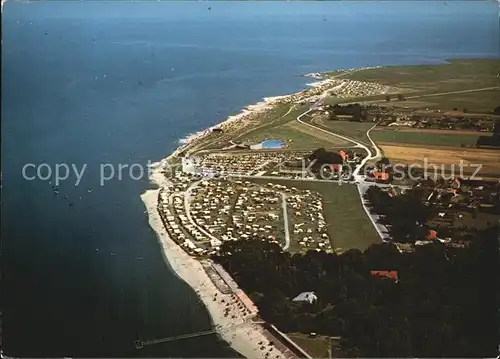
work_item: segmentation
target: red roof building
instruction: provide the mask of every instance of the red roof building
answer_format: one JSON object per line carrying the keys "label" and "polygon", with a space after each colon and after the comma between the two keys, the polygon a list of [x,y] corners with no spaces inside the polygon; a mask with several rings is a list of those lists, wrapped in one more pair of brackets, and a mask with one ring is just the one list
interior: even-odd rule
{"label": "red roof building", "polygon": [[434,230],[429,230],[429,232],[427,236],[425,238],[428,240],[436,240],[437,238],[437,232]]}
{"label": "red roof building", "polygon": [[391,279],[397,281],[398,281],[398,272],[396,271],[371,271],[371,276],[385,279]]}
{"label": "red roof building", "polygon": [[389,179],[389,173],[385,172],[372,172],[372,176],[373,175],[375,179],[379,180],[383,180],[385,181]]}
{"label": "red roof building", "polygon": [[332,171],[337,170],[337,171],[341,171],[342,169],[342,164],[331,164],[330,167]]}

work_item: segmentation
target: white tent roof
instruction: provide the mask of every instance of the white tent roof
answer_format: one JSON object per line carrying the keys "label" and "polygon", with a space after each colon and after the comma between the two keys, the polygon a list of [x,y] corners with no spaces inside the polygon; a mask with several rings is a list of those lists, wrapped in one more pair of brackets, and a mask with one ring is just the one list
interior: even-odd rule
{"label": "white tent roof", "polygon": [[294,301],[306,301],[310,303],[317,300],[318,299],[315,293],[313,292],[305,292],[301,293],[291,300]]}

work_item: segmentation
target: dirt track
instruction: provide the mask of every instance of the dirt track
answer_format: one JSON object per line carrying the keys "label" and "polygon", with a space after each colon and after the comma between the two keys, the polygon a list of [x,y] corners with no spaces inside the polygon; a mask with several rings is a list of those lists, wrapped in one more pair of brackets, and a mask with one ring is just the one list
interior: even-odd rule
{"label": "dirt track", "polygon": [[432,129],[422,129],[403,127],[398,128],[390,127],[376,127],[373,131],[388,131],[407,132],[428,133],[441,134],[464,135],[468,135],[487,136],[491,134],[491,132],[470,131],[464,130],[454,130]]}

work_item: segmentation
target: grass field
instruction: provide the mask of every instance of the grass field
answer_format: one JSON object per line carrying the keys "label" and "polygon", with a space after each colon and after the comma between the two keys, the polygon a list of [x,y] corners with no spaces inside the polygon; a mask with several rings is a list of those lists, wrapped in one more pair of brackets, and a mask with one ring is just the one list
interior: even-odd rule
{"label": "grass field", "polygon": [[[349,142],[332,135],[319,131],[313,129],[296,121],[297,116],[304,112],[305,108],[303,106],[291,111],[285,116],[279,117],[271,121],[264,122],[264,125],[260,126],[237,137],[238,141],[249,143],[257,143],[267,139],[277,139],[286,141],[288,149],[315,149],[321,147],[328,148],[341,146],[349,144]],[[281,113],[285,110],[281,108]]]}
{"label": "grass field", "polygon": [[[413,100],[416,104],[422,106],[412,106],[415,107],[426,107],[436,109],[450,110],[454,108],[458,108],[460,109],[465,108],[470,111],[483,112],[490,112],[495,108],[500,105],[500,89],[488,90],[478,92],[474,92],[425,97]],[[404,100],[401,104],[407,105]]]}
{"label": "grass field", "polygon": [[246,126],[237,125],[232,128],[225,133],[221,134],[212,134],[200,140],[193,146],[191,146],[191,151],[195,151],[211,149],[218,149],[228,144],[228,141],[233,140],[237,141],[255,131],[263,131],[268,128],[270,128],[284,124],[292,120],[305,110],[301,107],[292,108],[290,104],[279,104],[271,109],[257,115],[257,117],[251,120],[251,124],[247,122]]}
{"label": "grass field", "polygon": [[294,119],[301,113],[306,110],[301,106],[296,106],[296,108],[291,109],[292,105],[288,104],[279,104],[271,110],[260,115],[256,122],[256,125],[250,128],[245,128],[240,131],[232,131],[234,141],[235,140],[239,140],[256,131],[264,131],[264,130],[282,125]]}
{"label": "grass field", "polygon": [[335,121],[315,119],[311,122],[314,124],[336,133],[342,135],[355,139],[359,140],[369,145],[370,145],[370,142],[365,133],[375,124],[371,122],[361,122],[339,121]]}
{"label": "grass field", "polygon": [[423,131],[409,131],[387,130],[373,130],[371,134],[372,139],[377,142],[390,142],[407,144],[428,145],[460,147],[462,145],[475,145],[480,134],[463,134],[455,132],[443,133],[431,133]]}
{"label": "grass field", "polygon": [[300,189],[307,189],[320,193],[323,198],[324,217],[328,226],[328,233],[331,239],[332,247],[342,251],[354,248],[362,250],[367,248],[372,244],[380,242],[380,238],[366,214],[362,206],[358,191],[355,185],[321,182],[278,180],[261,180],[253,178],[252,181],[263,184],[270,182]]}
{"label": "grass field", "polygon": [[299,346],[303,349],[314,358],[328,358],[328,350],[330,345],[328,337],[320,336],[322,337],[310,338],[307,334],[299,333],[287,333],[287,337],[288,336]]}
{"label": "grass field", "polygon": [[314,149],[322,147],[327,148],[345,145],[349,143],[348,142],[322,132],[310,130],[308,127],[301,128],[299,122],[298,124],[291,123],[280,126],[253,132],[239,139],[251,144],[260,142],[267,139],[285,140],[287,149]]}

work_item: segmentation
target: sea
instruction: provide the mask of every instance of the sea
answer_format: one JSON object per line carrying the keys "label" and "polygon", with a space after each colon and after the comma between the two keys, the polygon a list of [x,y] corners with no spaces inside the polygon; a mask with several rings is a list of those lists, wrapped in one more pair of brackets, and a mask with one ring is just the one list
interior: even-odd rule
{"label": "sea", "polygon": [[[211,319],[194,291],[175,275],[164,259],[154,233],[150,227],[140,195],[151,186],[147,176],[148,164],[168,156],[183,138],[219,122],[266,97],[302,91],[311,80],[302,74],[364,66],[444,63],[449,58],[499,58],[498,2],[492,1],[395,1],[287,2],[247,1],[242,2],[96,1],[42,1],[24,2],[9,0],[3,7],[2,22],[1,165],[2,175],[1,218],[2,348],[5,355],[18,357],[234,357],[238,355],[214,335],[149,346],[136,350],[134,340],[150,340],[210,329]],[[56,183],[56,174],[66,179]]]}

